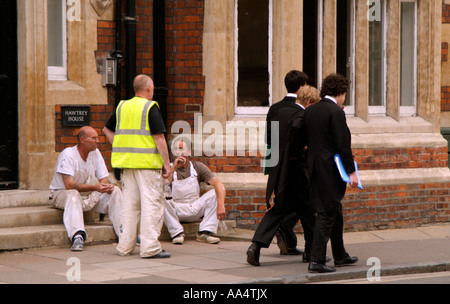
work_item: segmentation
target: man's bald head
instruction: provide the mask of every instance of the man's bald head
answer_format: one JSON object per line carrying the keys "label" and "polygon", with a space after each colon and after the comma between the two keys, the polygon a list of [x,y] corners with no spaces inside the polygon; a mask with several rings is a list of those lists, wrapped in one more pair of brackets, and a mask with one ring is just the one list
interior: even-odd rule
{"label": "man's bald head", "polygon": [[[144,97],[150,100],[153,96],[154,85],[152,80],[149,76],[141,74],[141,75],[136,76],[133,82],[134,91],[136,96],[140,96]],[[147,97],[150,93],[151,95],[152,96],[148,97]],[[146,95],[144,96],[141,95]]]}

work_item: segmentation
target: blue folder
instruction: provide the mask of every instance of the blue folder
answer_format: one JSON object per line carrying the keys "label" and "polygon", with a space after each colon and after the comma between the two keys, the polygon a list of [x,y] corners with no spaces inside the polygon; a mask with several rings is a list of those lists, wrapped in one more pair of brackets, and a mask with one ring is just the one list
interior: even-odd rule
{"label": "blue folder", "polygon": [[[334,160],[337,166],[339,172],[343,181],[347,183],[350,183],[350,178],[345,169],[342,162],[341,158],[339,154],[335,154],[334,156]],[[355,164],[355,168],[358,181],[358,188],[362,190],[363,190],[363,188],[360,179],[356,161],[353,163]]]}

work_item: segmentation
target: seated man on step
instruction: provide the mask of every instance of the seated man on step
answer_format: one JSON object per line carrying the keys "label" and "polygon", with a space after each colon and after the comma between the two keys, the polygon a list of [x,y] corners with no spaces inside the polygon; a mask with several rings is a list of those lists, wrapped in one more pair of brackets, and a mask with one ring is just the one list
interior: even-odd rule
{"label": "seated man on step", "polygon": [[82,251],[87,236],[84,225],[83,212],[92,210],[98,213],[108,214],[113,224],[115,232],[119,237],[122,193],[118,187],[109,183],[108,178],[109,174],[103,158],[100,152],[97,148],[98,140],[98,134],[92,127],[86,126],[80,129],[77,135],[78,145],[64,149],[59,156],[57,162],[50,188],[51,192],[50,197],[51,203],[53,207],[64,210],[63,221],[69,238],[72,242],[71,251]]}
{"label": "seated man on step", "polygon": [[[200,162],[188,159],[191,154],[190,144],[185,140],[177,138],[172,142],[172,153],[176,157],[171,167],[172,173],[169,178],[171,185],[172,198],[166,197],[165,219],[164,221],[174,244],[183,244],[184,240],[184,232],[183,227],[179,222],[194,222],[202,219],[199,228],[199,232],[196,238],[197,241],[213,244],[220,242],[219,238],[212,236],[217,232],[218,222],[226,218],[226,213],[224,205],[225,197],[225,189],[222,183],[210,170],[207,166]],[[205,182],[215,187],[200,197],[200,182]]]}

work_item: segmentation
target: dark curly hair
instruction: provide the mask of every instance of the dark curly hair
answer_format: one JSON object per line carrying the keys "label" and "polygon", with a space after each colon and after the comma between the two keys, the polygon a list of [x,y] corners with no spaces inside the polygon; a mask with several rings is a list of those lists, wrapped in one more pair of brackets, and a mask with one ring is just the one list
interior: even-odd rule
{"label": "dark curly hair", "polygon": [[321,93],[320,93],[322,98],[326,96],[327,95],[333,97],[339,96],[339,95],[347,92],[350,84],[349,80],[343,76],[339,74],[330,74],[330,75],[326,77],[323,81],[321,89]]}
{"label": "dark curly hair", "polygon": [[289,94],[290,93],[296,93],[299,89],[302,86],[306,84],[308,80],[308,76],[303,72],[297,70],[293,70],[289,72],[288,72],[284,80],[286,88]]}

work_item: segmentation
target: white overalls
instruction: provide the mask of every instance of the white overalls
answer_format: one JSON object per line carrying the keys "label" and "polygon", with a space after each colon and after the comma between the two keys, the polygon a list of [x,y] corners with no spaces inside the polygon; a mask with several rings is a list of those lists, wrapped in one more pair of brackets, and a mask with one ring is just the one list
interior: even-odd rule
{"label": "white overalls", "polygon": [[203,217],[199,227],[199,231],[208,231],[216,234],[219,221],[217,217],[217,199],[214,188],[200,197],[200,186],[197,177],[198,175],[191,161],[190,164],[190,176],[182,180],[178,180],[176,171],[173,174],[172,189],[172,200],[166,200],[165,217],[164,221],[169,233],[172,238],[183,232],[183,228],[180,222],[194,222],[199,220]]}

